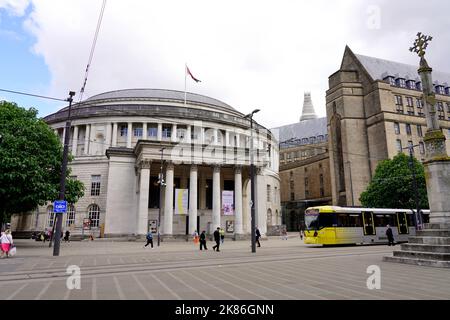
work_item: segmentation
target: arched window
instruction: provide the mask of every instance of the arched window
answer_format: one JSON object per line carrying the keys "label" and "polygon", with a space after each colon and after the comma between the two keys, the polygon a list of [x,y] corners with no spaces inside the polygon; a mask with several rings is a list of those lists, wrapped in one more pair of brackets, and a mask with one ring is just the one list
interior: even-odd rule
{"label": "arched window", "polygon": [[75,224],[75,209],[74,205],[69,205],[66,218],[66,227],[70,227],[70,226]]}
{"label": "arched window", "polygon": [[48,227],[53,227],[54,221],[54,216],[55,218],[54,213],[53,206],[51,205],[47,207],[48,218],[47,223]]}
{"label": "arched window", "polygon": [[88,214],[91,223],[91,227],[95,227],[93,228],[99,227],[100,213],[100,209],[98,205],[94,204],[89,207]]}

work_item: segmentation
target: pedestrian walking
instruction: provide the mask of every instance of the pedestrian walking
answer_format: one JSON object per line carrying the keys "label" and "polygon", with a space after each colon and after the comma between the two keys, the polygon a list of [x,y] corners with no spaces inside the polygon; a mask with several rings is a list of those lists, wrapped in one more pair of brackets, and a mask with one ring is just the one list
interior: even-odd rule
{"label": "pedestrian walking", "polygon": [[221,242],[220,235],[220,227],[218,227],[214,233],[213,236],[214,234],[214,239],[216,243],[216,244],[217,245],[213,246],[213,250],[219,252],[220,252],[220,240]]}
{"label": "pedestrian walking", "polygon": [[256,233],[255,231],[256,235],[256,242],[258,245],[258,247],[261,247],[259,239],[260,239],[261,235],[261,234],[258,228],[256,228]]}
{"label": "pedestrian walking", "polygon": [[153,248],[153,236],[151,231],[149,231],[146,236],[147,244],[143,247],[145,248],[150,244],[151,244],[151,248]]}
{"label": "pedestrian walking", "polygon": [[222,227],[220,230],[220,236],[222,245],[224,242],[225,235],[225,231]]}
{"label": "pedestrian walking", "polygon": [[193,240],[195,245],[197,245],[199,242],[199,236],[197,230],[195,230],[192,236],[193,236]]}
{"label": "pedestrian walking", "polygon": [[282,227],[281,234],[281,238],[282,240],[286,240],[288,239],[287,235],[287,231],[285,227],[283,229]]}
{"label": "pedestrian walking", "polygon": [[388,239],[388,246],[395,246],[393,233],[391,227],[390,229],[390,225],[387,225],[386,235]]}
{"label": "pedestrian walking", "polygon": [[208,250],[206,244],[206,236],[205,231],[202,231],[201,235],[200,236],[200,249],[201,251],[203,246],[205,250]]}
{"label": "pedestrian walking", "polygon": [[8,259],[10,251],[13,246],[13,241],[12,236],[10,230],[6,230],[6,231],[1,233],[0,239],[1,247],[1,258],[3,258],[5,254]]}
{"label": "pedestrian walking", "polygon": [[70,231],[68,230],[66,230],[65,234],[64,239],[66,243],[69,242],[70,244]]}
{"label": "pedestrian walking", "polygon": [[304,232],[302,228],[301,227],[299,233],[300,231],[300,239],[303,240]]}

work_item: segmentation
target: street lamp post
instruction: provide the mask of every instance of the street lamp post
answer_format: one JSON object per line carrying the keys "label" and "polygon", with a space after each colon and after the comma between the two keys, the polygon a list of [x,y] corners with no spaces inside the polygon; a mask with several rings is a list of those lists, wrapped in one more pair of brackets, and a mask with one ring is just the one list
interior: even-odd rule
{"label": "street lamp post", "polygon": [[159,207],[158,224],[157,229],[158,235],[157,233],[158,238],[157,245],[160,246],[160,242],[161,238],[160,233],[161,210],[162,204],[162,188],[164,184],[163,171],[163,152],[165,149],[166,148],[162,148],[161,150],[160,148],[161,156],[161,162],[159,179],[158,184],[159,182]]}
{"label": "street lamp post", "polygon": [[[60,187],[59,200],[64,200],[65,196],[66,184],[65,186],[67,168],[68,158],[69,136],[70,134],[71,122],[70,118],[71,114],[71,108],[75,92],[69,91],[69,97],[67,100],[69,103],[68,113],[68,117],[66,123],[66,128],[64,140],[64,145],[62,167],[60,181]],[[52,236],[54,237],[54,241],[53,256],[59,256],[60,251],[60,247],[62,223],[63,213],[55,213],[56,217],[56,229]]]}
{"label": "street lamp post", "polygon": [[250,152],[250,158],[251,163],[250,167],[251,183],[251,204],[250,202],[251,208],[251,247],[252,253],[256,253],[256,225],[255,202],[255,183],[254,174],[255,176],[254,160],[253,147],[254,149],[253,128],[253,115],[261,110],[256,109],[244,117],[245,118],[250,120],[251,137]]}

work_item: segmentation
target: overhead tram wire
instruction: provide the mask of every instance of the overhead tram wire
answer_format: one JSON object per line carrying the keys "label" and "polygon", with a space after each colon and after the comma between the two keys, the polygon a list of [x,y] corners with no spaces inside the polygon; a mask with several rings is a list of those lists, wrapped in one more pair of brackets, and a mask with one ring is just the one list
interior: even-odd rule
{"label": "overhead tram wire", "polygon": [[93,42],[91,48],[91,49],[85,73],[84,80],[82,87],[80,91],[80,95],[79,102],[81,102],[83,97],[84,92],[86,87],[90,69],[92,62],[98,37],[102,22],[105,9],[107,0],[103,0],[103,1],[100,13],[98,20]]}
{"label": "overhead tram wire", "polygon": [[67,102],[67,99],[63,99],[51,97],[40,95],[33,94],[24,92],[10,90],[4,89],[0,89],[1,92],[5,92],[10,93],[27,96],[35,97],[43,99],[47,99],[50,100]]}

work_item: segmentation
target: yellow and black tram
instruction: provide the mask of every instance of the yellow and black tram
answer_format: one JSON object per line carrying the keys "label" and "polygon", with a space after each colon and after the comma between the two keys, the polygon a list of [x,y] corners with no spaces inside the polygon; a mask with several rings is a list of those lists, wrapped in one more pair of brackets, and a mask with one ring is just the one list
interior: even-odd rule
{"label": "yellow and black tram", "polygon": [[387,237],[386,235],[387,225],[390,225],[394,235],[395,242],[407,242],[409,237],[415,235],[416,229],[416,221],[420,221],[428,223],[430,210],[420,210],[421,220],[420,220],[415,210],[401,209],[348,208],[333,206],[322,206],[318,207],[308,208],[305,212],[305,244],[333,245],[356,244],[368,244],[387,243]]}

